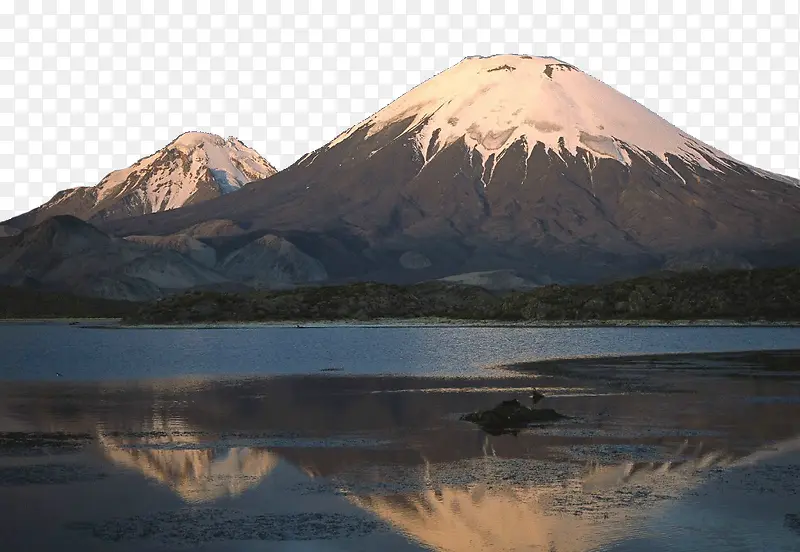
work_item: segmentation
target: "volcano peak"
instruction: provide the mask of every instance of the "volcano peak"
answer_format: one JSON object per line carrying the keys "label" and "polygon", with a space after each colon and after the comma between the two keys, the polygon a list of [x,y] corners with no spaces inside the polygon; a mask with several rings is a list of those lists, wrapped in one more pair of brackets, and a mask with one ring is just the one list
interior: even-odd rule
{"label": "volcano peak", "polygon": [[649,154],[669,165],[669,154],[708,170],[719,170],[734,160],[724,154],[692,138],[641,105],[568,63],[555,58],[512,55],[498,55],[487,57],[470,57],[419,85],[368,119],[337,137],[328,147],[334,147],[362,129],[368,138],[403,120],[408,124],[401,134],[413,134],[420,154],[427,163],[432,155],[463,138],[469,148],[479,152],[485,161],[492,153],[498,159],[515,143],[523,144],[529,154],[538,141],[560,156],[563,149],[574,155],[582,148],[596,159],[609,158],[630,166],[630,154],[648,152],[642,156],[649,159]]}

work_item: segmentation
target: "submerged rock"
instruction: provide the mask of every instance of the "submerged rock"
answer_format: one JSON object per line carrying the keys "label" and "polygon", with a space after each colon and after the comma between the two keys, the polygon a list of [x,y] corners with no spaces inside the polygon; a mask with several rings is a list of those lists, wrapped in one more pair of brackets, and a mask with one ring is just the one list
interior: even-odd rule
{"label": "submerged rock", "polygon": [[514,433],[532,423],[556,421],[567,417],[551,409],[532,409],[523,405],[516,399],[504,401],[492,409],[469,413],[462,416],[461,420],[468,421],[476,424],[489,434],[496,435],[507,433]]}

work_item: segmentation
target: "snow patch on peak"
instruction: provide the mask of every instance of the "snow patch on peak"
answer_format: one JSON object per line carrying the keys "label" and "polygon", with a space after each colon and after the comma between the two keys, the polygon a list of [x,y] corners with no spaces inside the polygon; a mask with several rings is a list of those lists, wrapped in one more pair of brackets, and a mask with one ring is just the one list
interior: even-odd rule
{"label": "snow patch on peak", "polygon": [[222,146],[225,144],[225,140],[219,136],[214,134],[198,131],[190,131],[182,134],[175,139],[167,148],[174,147],[185,151],[200,147],[204,147],[208,144],[211,145]]}
{"label": "snow patch on peak", "polygon": [[223,138],[214,134],[196,131],[191,131],[182,134],[162,149],[138,161],[130,167],[110,173],[97,186],[97,204],[104,203],[126,196],[133,195],[146,213],[175,209],[189,203],[203,187],[205,199],[214,196],[211,188],[216,187],[217,195],[230,193],[253,181],[269,177],[276,173],[276,169],[259,154],[235,137]]}
{"label": "snow patch on peak", "polygon": [[610,137],[601,135],[594,135],[584,131],[580,131],[579,140],[582,146],[589,151],[602,157],[610,157],[615,159],[621,163],[626,165],[626,159],[623,153],[623,149],[617,141]]}
{"label": "snow patch on peak", "polygon": [[574,155],[580,148],[590,151],[595,157],[613,159],[628,166],[631,161],[625,151],[624,143],[651,153],[668,165],[668,153],[707,170],[720,171],[719,166],[736,162],[723,153],[689,136],[640,104],[562,60],[550,57],[499,55],[487,57],[470,57],[419,85],[369,118],[340,135],[327,145],[333,148],[360,130],[368,138],[395,123],[407,120],[408,125],[403,134],[412,134],[426,163],[439,151],[462,138],[486,160],[493,153],[498,159],[513,144],[523,138],[532,146],[538,141],[559,155],[562,146]]}

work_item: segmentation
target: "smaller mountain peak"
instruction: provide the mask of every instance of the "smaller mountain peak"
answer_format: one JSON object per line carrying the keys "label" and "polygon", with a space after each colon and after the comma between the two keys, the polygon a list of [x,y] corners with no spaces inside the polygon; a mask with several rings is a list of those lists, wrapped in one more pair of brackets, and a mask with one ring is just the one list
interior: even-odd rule
{"label": "smaller mountain peak", "polygon": [[183,140],[222,140],[221,136],[213,133],[202,131],[193,130],[181,133],[176,139],[176,141]]}
{"label": "smaller mountain peak", "polygon": [[183,149],[190,149],[207,144],[221,145],[225,143],[224,139],[216,134],[199,131],[188,131],[178,136],[170,145]]}
{"label": "smaller mountain peak", "polygon": [[216,134],[199,131],[189,131],[183,133],[167,146],[167,148],[177,148],[185,153],[187,153],[196,148],[206,148],[210,146],[230,150],[253,150],[238,138],[234,136],[230,136],[224,138]]}
{"label": "smaller mountain peak", "polygon": [[263,180],[278,172],[263,156],[233,136],[224,138],[212,133],[200,131],[186,131],[151,155],[142,158],[129,167],[114,171],[105,176],[97,186],[75,188],[59,192],[49,202],[29,213],[11,220],[8,224],[25,228],[57,214],[74,215],[83,220],[103,220],[124,218],[174,209],[187,205],[209,200],[239,189],[248,183]]}

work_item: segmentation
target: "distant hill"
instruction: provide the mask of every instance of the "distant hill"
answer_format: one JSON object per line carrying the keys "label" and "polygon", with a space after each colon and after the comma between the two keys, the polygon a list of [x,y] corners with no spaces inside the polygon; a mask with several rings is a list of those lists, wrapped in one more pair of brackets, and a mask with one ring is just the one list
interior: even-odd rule
{"label": "distant hill", "polygon": [[[327,275],[321,263],[303,252],[286,239],[272,235],[227,239],[225,222],[195,229],[190,233],[167,236],[129,236],[125,238],[110,236],[89,223],[72,216],[60,215],[48,219],[15,235],[0,238],[0,285],[61,292],[110,299],[145,301],[192,289],[214,289],[222,291],[232,291],[263,287],[285,287],[324,281]],[[215,239],[224,241],[215,248],[206,243]]]}

